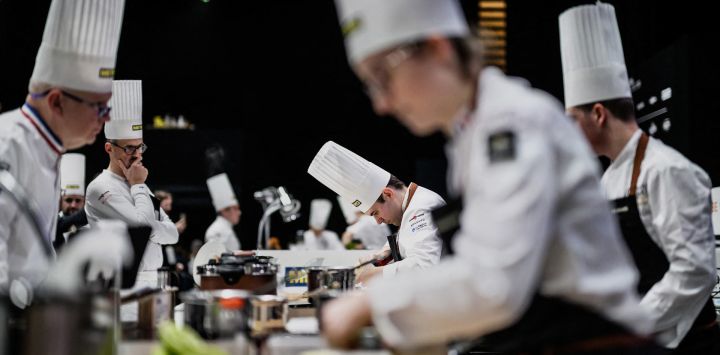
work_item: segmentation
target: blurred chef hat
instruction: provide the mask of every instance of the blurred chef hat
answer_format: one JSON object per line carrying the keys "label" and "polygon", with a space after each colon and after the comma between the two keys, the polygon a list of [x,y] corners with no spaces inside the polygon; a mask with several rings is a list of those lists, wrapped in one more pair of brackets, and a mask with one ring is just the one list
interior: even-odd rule
{"label": "blurred chef hat", "polygon": [[85,195],[85,157],[83,154],[75,153],[66,153],[62,155],[60,163],[60,175],[62,195]]}
{"label": "blurred chef hat", "polygon": [[210,192],[213,204],[216,211],[219,211],[230,206],[239,205],[228,177],[226,173],[222,173],[207,179],[207,185]]}
{"label": "blurred chef hat", "polygon": [[310,211],[309,226],[312,228],[319,230],[324,230],[326,226],[332,209],[332,205],[330,201],[326,199],[315,199],[311,201]]}

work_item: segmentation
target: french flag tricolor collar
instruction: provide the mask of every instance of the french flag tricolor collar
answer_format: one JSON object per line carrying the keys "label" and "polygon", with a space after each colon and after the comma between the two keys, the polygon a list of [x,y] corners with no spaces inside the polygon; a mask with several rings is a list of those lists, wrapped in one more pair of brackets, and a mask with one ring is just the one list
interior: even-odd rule
{"label": "french flag tricolor collar", "polygon": [[64,148],[60,140],[50,129],[39,113],[31,106],[26,102],[21,109],[22,114],[27,118],[54,152],[59,155],[64,152]]}

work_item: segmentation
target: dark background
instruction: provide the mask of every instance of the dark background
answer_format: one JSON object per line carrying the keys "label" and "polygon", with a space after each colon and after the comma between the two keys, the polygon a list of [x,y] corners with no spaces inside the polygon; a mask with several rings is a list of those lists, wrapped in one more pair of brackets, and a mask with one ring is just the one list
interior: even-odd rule
{"label": "dark background", "polygon": [[[181,0],[127,0],[117,64],[116,79],[143,79],[144,121],[148,126],[155,115],[182,115],[195,125],[195,130],[146,130],[144,139],[150,148],[143,159],[150,172],[147,184],[154,189],[166,189],[175,194],[174,213],[187,212],[190,223],[179,244],[187,246],[192,238],[201,239],[214,214],[205,183],[208,172],[204,150],[219,144],[226,153],[224,166],[234,186],[244,212],[238,230],[244,248],[253,248],[261,209],[251,194],[264,187],[283,185],[307,207],[312,198],[330,198],[335,205],[328,227],[341,233],[346,227],[333,193],[305,173],[311,160],[324,141],[334,140],[400,177],[445,194],[444,137],[415,138],[391,117],[377,117],[347,63],[332,0],[293,1]],[[716,182],[720,176],[714,136],[719,124],[716,115],[718,84],[717,55],[712,55],[718,34],[711,12],[697,4],[645,0],[641,1],[608,1],[615,5],[630,75],[647,83],[640,93],[672,84],[675,95],[670,104],[674,130],[662,137],[705,168]],[[512,1],[508,1],[508,74],[525,77],[534,85],[562,99],[562,77],[559,48],[557,16],[568,7],[593,1]],[[49,7],[49,0],[0,0],[0,103],[3,111],[18,107],[23,102]],[[108,164],[102,149],[103,136],[93,145],[80,150],[87,155],[87,182]],[[274,218],[272,233],[286,240],[308,224],[306,207],[302,219],[286,225]],[[477,23],[477,1],[461,1],[471,23]]]}

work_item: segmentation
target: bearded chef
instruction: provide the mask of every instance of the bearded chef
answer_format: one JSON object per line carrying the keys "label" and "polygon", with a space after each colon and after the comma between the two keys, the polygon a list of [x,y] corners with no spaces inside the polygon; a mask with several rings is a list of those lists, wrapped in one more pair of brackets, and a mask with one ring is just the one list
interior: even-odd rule
{"label": "bearded chef", "polygon": [[86,215],[84,210],[85,198],[85,155],[77,153],[64,153],[61,159],[60,166],[61,194],[60,209],[58,220],[57,230],[53,244],[56,251],[68,242],[69,238],[77,233],[78,229],[88,224]]}

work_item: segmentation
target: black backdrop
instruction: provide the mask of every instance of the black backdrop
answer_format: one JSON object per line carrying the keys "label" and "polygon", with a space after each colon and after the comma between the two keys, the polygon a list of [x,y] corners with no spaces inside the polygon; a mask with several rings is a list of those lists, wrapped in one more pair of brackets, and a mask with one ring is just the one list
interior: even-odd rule
{"label": "black backdrop", "polygon": [[[154,115],[183,115],[197,126],[194,131],[166,130],[146,130],[145,139],[150,148],[145,157],[150,187],[167,189],[175,194],[175,211],[189,214],[189,227],[179,243],[187,246],[192,238],[201,238],[214,216],[205,184],[207,174],[203,151],[218,143],[227,153],[225,167],[238,194],[243,214],[238,231],[245,247],[253,246],[261,211],[251,193],[267,186],[285,185],[307,207],[311,198],[329,198],[334,202],[334,195],[305,172],[319,146],[332,139],[408,181],[412,180],[444,194],[445,164],[442,137],[415,138],[390,117],[377,117],[347,64],[332,0],[293,1],[181,0],[127,0],[116,74],[116,79],[143,79],[144,122],[149,125]],[[687,36],[697,39],[700,56],[712,58],[709,44],[717,42],[709,11],[703,11],[699,1],[696,5],[644,0],[640,1],[611,1],[616,7],[630,73],[666,47]],[[570,6],[593,1],[512,1],[508,1],[508,73],[529,79],[532,84],[562,99],[562,83],[558,36],[557,15]],[[0,103],[5,111],[22,104],[49,7],[49,0],[0,0]],[[691,147],[685,152],[709,170],[717,182],[716,151],[708,146]],[[100,138],[94,145],[81,149],[88,157],[88,180],[107,165]],[[717,126],[708,107],[694,113],[701,129],[691,132],[710,142]],[[273,234],[288,239],[307,225],[307,212],[299,221],[288,224],[273,219]],[[719,78],[710,58],[705,65],[693,67],[690,75],[713,79]],[[328,227],[340,232],[346,225],[336,204]],[[477,1],[462,1],[471,22],[476,21]],[[694,94],[710,101],[718,91],[712,84]]]}

